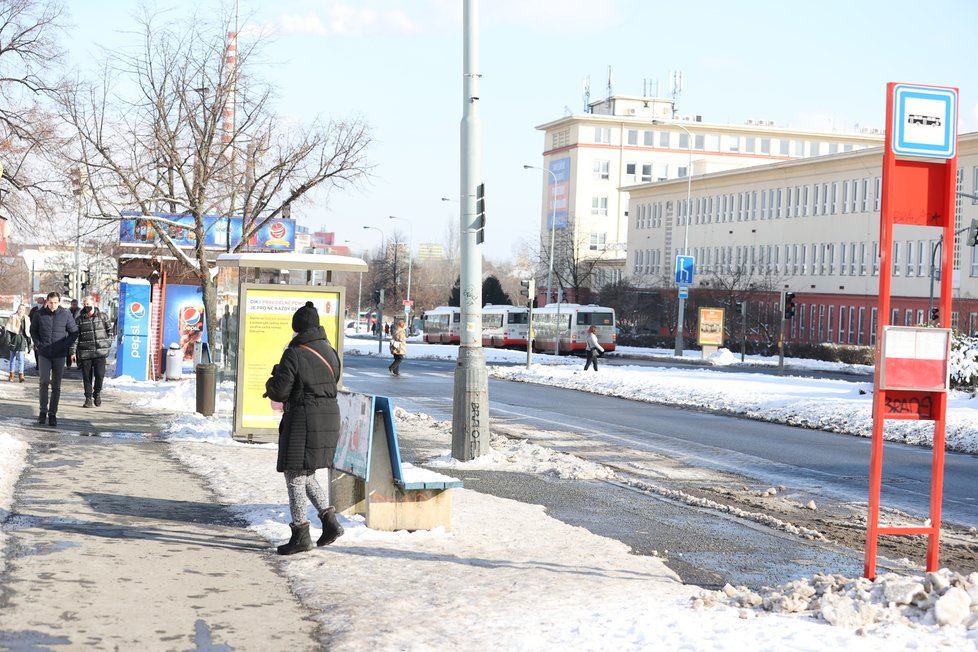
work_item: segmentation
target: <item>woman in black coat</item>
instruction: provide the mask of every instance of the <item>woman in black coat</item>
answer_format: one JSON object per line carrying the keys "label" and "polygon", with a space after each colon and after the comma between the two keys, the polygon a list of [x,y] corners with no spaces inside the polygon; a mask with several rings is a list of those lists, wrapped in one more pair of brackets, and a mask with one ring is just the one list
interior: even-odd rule
{"label": "woman in black coat", "polygon": [[266,397],[284,403],[285,411],[279,426],[277,471],[284,473],[287,484],[292,521],[290,525],[292,536],[288,543],[278,547],[279,554],[290,554],[310,550],[312,546],[306,514],[308,506],[307,497],[315,506],[323,525],[322,534],[316,544],[320,546],[330,544],[343,534],[328,495],[315,478],[315,470],[322,468],[332,468],[335,451],[339,439],[340,415],[336,398],[340,362],[320,323],[318,312],[311,301],[293,314],[292,327],[296,333],[266,383]]}

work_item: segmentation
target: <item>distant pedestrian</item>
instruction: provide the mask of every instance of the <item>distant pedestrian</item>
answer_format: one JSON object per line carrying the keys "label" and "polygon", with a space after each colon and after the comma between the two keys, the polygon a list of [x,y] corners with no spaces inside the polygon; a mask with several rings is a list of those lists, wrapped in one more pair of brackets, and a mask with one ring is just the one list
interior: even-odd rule
{"label": "distant pedestrian", "polygon": [[588,334],[586,339],[587,349],[587,360],[584,367],[585,372],[593,364],[594,371],[597,372],[598,368],[598,358],[604,355],[604,350],[599,343],[597,335],[597,327],[592,325],[588,330]]}
{"label": "distant pedestrian", "polygon": [[16,312],[6,322],[3,335],[6,339],[6,347],[9,353],[9,381],[13,382],[16,378],[21,382],[25,382],[24,368],[25,362],[25,352],[30,352],[31,348],[30,327],[30,320],[28,316],[28,308],[26,304],[21,304]]}
{"label": "distant pedestrian", "polygon": [[104,314],[98,309],[94,297],[88,296],[83,299],[83,306],[77,317],[78,335],[73,356],[82,372],[85,400],[82,407],[88,408],[101,406],[101,394],[105,374],[106,362],[111,346],[111,330]]}
{"label": "distant pedestrian", "polygon": [[389,322],[385,322],[384,325],[384,335],[389,337],[390,333],[390,326],[391,326]]}
{"label": "distant pedestrian", "polygon": [[266,398],[284,403],[284,412],[279,425],[278,453],[276,471],[285,473],[291,516],[291,539],[277,549],[279,554],[288,555],[313,549],[307,516],[308,500],[312,501],[322,522],[322,533],[315,545],[321,546],[331,544],[344,532],[330,503],[328,483],[325,490],[316,479],[315,470],[332,467],[340,429],[340,413],[336,398],[340,361],[320,323],[318,312],[311,301],[293,314],[292,328],[296,333],[266,383]]}
{"label": "distant pedestrian", "polygon": [[393,362],[389,367],[389,372],[397,377],[399,374],[399,368],[401,363],[407,352],[406,340],[405,319],[399,319],[396,327],[390,341],[390,350],[394,358]]}
{"label": "distant pedestrian", "polygon": [[78,335],[78,328],[70,312],[60,305],[60,293],[51,291],[47,296],[44,307],[37,311],[31,323],[31,337],[37,355],[39,378],[39,395],[40,409],[38,423],[57,426],[56,416],[61,392],[61,386],[66,360]]}

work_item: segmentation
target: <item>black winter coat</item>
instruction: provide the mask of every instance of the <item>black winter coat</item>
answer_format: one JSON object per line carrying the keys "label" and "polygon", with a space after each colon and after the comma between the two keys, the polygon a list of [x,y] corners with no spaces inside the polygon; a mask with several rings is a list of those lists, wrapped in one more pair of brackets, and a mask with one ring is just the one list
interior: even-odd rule
{"label": "black winter coat", "polygon": [[37,311],[31,321],[31,337],[37,354],[49,358],[63,358],[68,356],[78,335],[78,327],[70,312],[64,308],[60,306],[53,312],[45,306]]}
{"label": "black winter coat", "polygon": [[103,313],[94,307],[90,313],[86,313],[84,309],[78,314],[76,321],[78,328],[78,338],[75,344],[75,353],[79,361],[103,358],[107,358],[111,347],[111,339],[110,330]]}
{"label": "black winter coat", "polygon": [[[332,468],[340,427],[340,414],[336,398],[340,364],[337,354],[329,343],[324,328],[318,326],[298,333],[283,354],[281,360],[272,370],[272,377],[266,381],[266,394],[268,398],[285,403],[285,411],[280,423],[277,468],[277,472]],[[303,344],[314,349],[330,364],[332,371],[313,353],[299,346]]]}

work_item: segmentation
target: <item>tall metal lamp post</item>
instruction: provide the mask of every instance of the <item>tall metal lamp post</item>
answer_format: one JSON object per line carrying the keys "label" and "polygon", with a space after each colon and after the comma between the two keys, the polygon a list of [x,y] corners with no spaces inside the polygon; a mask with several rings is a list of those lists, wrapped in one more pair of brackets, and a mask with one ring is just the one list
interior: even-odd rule
{"label": "tall metal lamp post", "polygon": [[[382,353],[383,329],[382,323],[383,313],[382,306],[376,306],[377,310],[377,322],[376,320],[378,335],[378,353]],[[386,261],[385,240],[385,235],[383,230],[378,227],[367,226],[363,226],[363,229],[368,229],[377,230],[381,236],[381,254]]]}
{"label": "tall metal lamp post", "polygon": [[[689,226],[692,208],[691,203],[691,183],[692,169],[693,137],[689,130],[681,124],[670,121],[652,120],[653,125],[668,125],[677,127],[687,134],[689,157],[686,171],[687,181],[687,188],[686,209],[684,219],[683,255],[688,256],[688,240]],[[678,300],[678,310],[674,356],[683,356],[684,338],[685,298],[680,296]]]}
{"label": "tall metal lamp post", "polygon": [[408,269],[407,290],[406,296],[407,302],[405,305],[405,317],[408,323],[408,332],[413,334],[413,321],[409,315],[413,310],[413,305],[411,302],[411,282],[413,254],[413,225],[411,221],[406,218],[395,216],[389,216],[389,219],[398,219],[407,222],[409,226]]}
{"label": "tall metal lamp post", "polygon": [[[557,178],[554,172],[546,168],[524,164],[523,169],[536,169],[547,173],[552,177],[553,183],[553,193],[551,210],[550,247],[549,266],[547,280],[547,301],[544,303],[549,303],[553,294],[552,281],[554,266],[555,233],[556,223],[557,193]],[[557,300],[559,304],[559,296]]]}

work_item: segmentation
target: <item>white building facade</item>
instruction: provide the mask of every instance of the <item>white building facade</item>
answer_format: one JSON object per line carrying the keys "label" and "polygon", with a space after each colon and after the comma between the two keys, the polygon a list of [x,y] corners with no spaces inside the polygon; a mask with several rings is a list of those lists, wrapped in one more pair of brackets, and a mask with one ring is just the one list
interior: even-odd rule
{"label": "white building facade", "polygon": [[[853,134],[813,132],[777,127],[768,121],[752,120],[743,125],[728,125],[703,122],[701,116],[687,116],[673,120],[673,99],[618,96],[590,104],[591,113],[568,116],[536,127],[545,134],[542,187],[541,242],[546,252],[551,238],[558,233],[565,249],[573,248],[573,258],[594,261],[594,275],[585,283],[594,290],[625,275],[630,228],[627,186],[666,180],[683,180],[691,173],[695,179],[705,174],[775,162],[854,151],[882,144],[882,134],[874,130]],[[558,259],[570,255],[558,245],[555,249]]]}
{"label": "white building facade", "polygon": [[[776,318],[781,289],[796,293],[797,314],[787,325],[787,339],[799,342],[874,345],[878,314],[880,209],[882,186],[882,146],[845,153],[694,176],[689,187],[685,180],[670,180],[624,187],[629,196],[628,250],[624,275],[633,285],[675,295],[674,268],[676,254],[695,256],[693,291],[732,285],[732,278],[760,291],[761,308]],[[927,324],[933,295],[941,284],[932,281],[931,265],[940,266],[941,228],[896,224],[892,260],[892,312],[886,323],[900,325]],[[955,230],[965,230],[954,240],[954,298],[950,326],[971,333],[978,331],[978,257],[974,248],[962,244],[972,219],[978,218],[978,201],[959,195],[956,205]],[[958,137],[957,191],[978,195],[978,132]],[[688,238],[688,251],[682,251],[684,238]]]}

